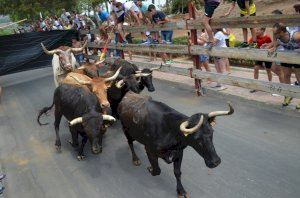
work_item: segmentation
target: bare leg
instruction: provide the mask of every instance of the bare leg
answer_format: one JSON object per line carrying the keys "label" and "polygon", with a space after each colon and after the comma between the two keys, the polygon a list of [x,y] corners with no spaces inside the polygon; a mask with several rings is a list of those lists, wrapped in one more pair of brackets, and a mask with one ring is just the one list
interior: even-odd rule
{"label": "bare leg", "polygon": [[292,69],[287,67],[282,67],[284,78],[284,83],[287,84],[291,84],[291,79]]}
{"label": "bare leg", "polygon": [[283,74],[281,67],[282,66],[280,66],[275,63],[274,62],[271,68],[272,72],[273,72],[278,76],[279,80],[280,83],[284,83],[284,79]]}
{"label": "bare leg", "polygon": [[183,197],[187,198],[189,197],[182,185],[181,180],[181,166],[183,154],[183,151],[182,151],[178,154],[178,158],[176,158],[173,164],[174,168],[174,174],[176,178],[177,186],[177,193],[179,198],[181,197],[183,198]]}
{"label": "bare leg", "polygon": [[242,29],[243,33],[244,42],[248,42],[248,32],[247,28],[244,28]]}
{"label": "bare leg", "polygon": [[226,71],[229,73],[231,73],[230,64],[229,60],[230,59],[226,58]]}
{"label": "bare leg", "polygon": [[203,22],[205,28],[207,32],[209,39],[208,37],[209,42],[213,42],[214,40],[213,32],[211,27],[209,23],[211,18],[208,17],[204,15]]}
{"label": "bare leg", "polygon": [[268,79],[271,83],[272,81],[272,74],[271,69],[266,68]]}
{"label": "bare leg", "polygon": [[253,42],[257,42],[257,40],[256,37],[257,39],[256,34],[256,29],[254,28],[250,28],[251,33],[253,40]]}
{"label": "bare leg", "polygon": [[299,84],[300,82],[300,68],[295,68],[294,70],[296,78]]}
{"label": "bare leg", "polygon": [[151,166],[147,168],[149,172],[150,172],[152,176],[155,176],[160,175],[161,171],[161,170],[158,164],[158,157],[157,155],[153,153],[145,147],[148,158],[151,165]]}
{"label": "bare leg", "polygon": [[257,65],[255,65],[254,68],[254,79],[258,80],[257,79],[259,78],[259,68],[261,68]]}

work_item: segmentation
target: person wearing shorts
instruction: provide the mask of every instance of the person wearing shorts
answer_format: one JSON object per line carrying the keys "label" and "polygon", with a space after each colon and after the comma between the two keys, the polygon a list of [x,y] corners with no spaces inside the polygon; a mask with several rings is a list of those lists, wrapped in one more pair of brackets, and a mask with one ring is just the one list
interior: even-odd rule
{"label": "person wearing shorts", "polygon": [[[271,83],[272,79],[272,71],[271,73],[272,62],[258,61],[255,62],[254,71],[254,79],[256,79],[256,81],[259,77],[259,70],[262,66],[263,67],[266,69],[268,77],[268,79]],[[265,44],[272,43],[272,40],[270,36],[269,35],[265,35],[265,32],[266,28],[259,28],[261,29],[256,29],[256,36],[257,44],[258,48],[260,48]],[[250,38],[249,43],[253,43],[253,38]],[[251,90],[250,93],[253,93],[257,90]]]}
{"label": "person wearing shorts", "polygon": [[[230,8],[228,12],[224,15],[225,17],[229,16],[234,9],[237,3],[240,9],[240,16],[243,17],[256,16],[256,7],[254,3],[254,0],[232,0],[232,3]],[[244,41],[241,45],[241,47],[247,47],[249,46],[248,41],[248,32],[247,28],[243,28],[243,33]],[[253,41],[250,47],[256,48],[257,47],[256,36],[256,32],[255,28],[250,28],[251,33],[252,35]]]}
{"label": "person wearing shorts", "polygon": [[206,31],[208,35],[208,41],[206,46],[205,47],[205,48],[210,50],[215,44],[214,40],[214,36],[213,31],[210,25],[210,21],[213,15],[215,10],[219,5],[221,1],[222,0],[198,0],[203,4],[204,2],[205,13],[202,21]]}
{"label": "person wearing shorts", "polygon": [[[273,31],[274,35],[277,40],[277,41],[272,44],[274,44],[269,50],[270,53],[274,53],[280,45],[283,47],[284,51],[294,51],[299,53],[300,56],[300,31],[291,30],[289,29],[284,25],[280,23],[276,23],[273,27]],[[282,69],[284,76],[284,83],[287,84],[291,84],[291,78],[292,70],[293,72],[294,70],[297,81],[300,82],[300,66],[299,64],[295,64],[281,63]],[[288,106],[290,103],[293,97],[285,96],[284,100],[282,104],[284,106]],[[300,103],[295,107],[300,110]]]}

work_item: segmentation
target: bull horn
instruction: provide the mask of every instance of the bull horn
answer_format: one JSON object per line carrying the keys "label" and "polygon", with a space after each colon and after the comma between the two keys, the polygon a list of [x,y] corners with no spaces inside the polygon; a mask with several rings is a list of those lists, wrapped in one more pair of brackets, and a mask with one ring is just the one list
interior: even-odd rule
{"label": "bull horn", "polygon": [[70,75],[70,77],[71,77],[80,84],[83,85],[91,85],[91,83],[92,82],[88,81],[81,80],[74,76]]}
{"label": "bull horn", "polygon": [[115,80],[118,76],[122,68],[123,67],[120,67],[113,76],[110,77],[105,79],[105,82],[107,82]]}
{"label": "bull horn", "polygon": [[45,53],[49,55],[52,55],[61,51],[61,50],[58,49],[52,50],[51,51],[47,50],[43,43],[41,43],[42,48]]}
{"label": "bull horn", "polygon": [[134,75],[136,76],[134,77],[146,77],[152,74],[150,73],[138,73]]}
{"label": "bull horn", "polygon": [[187,121],[183,122],[180,126],[180,130],[185,134],[189,134],[188,135],[193,133],[200,128],[203,123],[204,117],[202,114],[201,117],[197,125],[192,128],[188,129],[186,128],[189,124],[189,122]]}
{"label": "bull horn", "polygon": [[76,69],[81,70],[85,69],[85,67],[83,66],[80,67]]}
{"label": "bull horn", "polygon": [[86,46],[87,45],[87,41],[85,41],[84,45],[80,48],[71,48],[71,51],[74,52],[82,52]]}
{"label": "bull horn", "polygon": [[124,80],[121,80],[117,82],[116,85],[117,88],[120,89],[124,86],[125,82],[124,84]]}
{"label": "bull horn", "polygon": [[103,119],[104,120],[111,121],[115,122],[116,120],[113,116],[107,115],[102,115]]}
{"label": "bull horn", "polygon": [[208,117],[211,118],[218,116],[228,115],[232,115],[234,112],[234,110],[230,103],[228,103],[230,110],[228,111],[215,111],[208,114]]}
{"label": "bull horn", "polygon": [[161,69],[162,67],[162,63],[160,67],[151,68],[150,70],[152,71],[156,71]]}
{"label": "bull horn", "polygon": [[70,126],[75,126],[73,125],[79,124],[83,122],[83,118],[81,117],[77,117],[79,118],[76,118],[71,121],[70,120],[70,124],[69,122]]}
{"label": "bull horn", "polygon": [[142,71],[140,70],[135,71],[136,74],[142,73]]}

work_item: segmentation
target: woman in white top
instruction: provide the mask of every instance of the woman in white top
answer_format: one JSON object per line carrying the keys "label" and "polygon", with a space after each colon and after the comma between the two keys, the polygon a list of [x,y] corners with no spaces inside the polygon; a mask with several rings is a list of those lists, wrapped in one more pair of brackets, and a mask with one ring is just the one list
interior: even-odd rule
{"label": "woman in white top", "polygon": [[[215,32],[214,38],[214,42],[216,43],[215,47],[223,47],[227,48],[226,42],[227,34],[226,36],[222,30],[223,29],[217,29],[213,32]],[[221,57],[214,57],[215,66],[217,73],[226,73],[226,66],[227,58]],[[227,88],[223,86],[219,83],[217,83],[216,88],[218,88],[218,90],[223,90]]]}

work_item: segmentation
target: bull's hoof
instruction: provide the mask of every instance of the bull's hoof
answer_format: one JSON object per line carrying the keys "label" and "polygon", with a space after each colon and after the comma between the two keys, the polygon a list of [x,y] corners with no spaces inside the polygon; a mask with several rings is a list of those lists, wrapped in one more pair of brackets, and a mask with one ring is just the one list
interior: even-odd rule
{"label": "bull's hoof", "polygon": [[78,155],[77,157],[78,161],[83,161],[85,158],[85,156],[83,155]]}
{"label": "bull's hoof", "polygon": [[56,151],[60,153],[61,151],[61,145],[55,145]]}
{"label": "bull's hoof", "polygon": [[134,166],[140,166],[141,165],[141,161],[138,159],[134,160],[133,161]]}
{"label": "bull's hoof", "polygon": [[78,148],[79,145],[77,144],[73,144],[72,140],[67,140],[68,143],[74,148]]}
{"label": "bull's hoof", "polygon": [[178,198],[190,198],[189,194],[187,193],[184,195],[178,195]]}
{"label": "bull's hoof", "polygon": [[156,170],[155,170],[151,167],[147,167],[148,171],[150,172],[152,176],[155,176],[160,175],[160,171],[161,173],[160,169]]}

